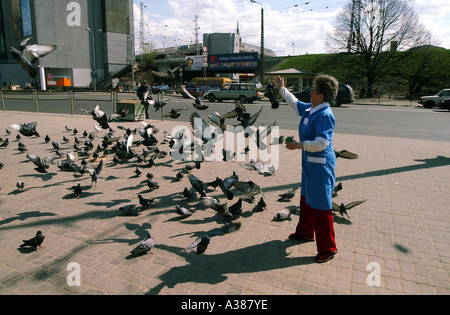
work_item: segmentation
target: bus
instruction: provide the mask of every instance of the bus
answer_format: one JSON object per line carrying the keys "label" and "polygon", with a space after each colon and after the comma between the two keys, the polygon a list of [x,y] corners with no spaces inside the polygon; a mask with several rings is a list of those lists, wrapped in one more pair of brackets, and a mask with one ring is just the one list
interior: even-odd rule
{"label": "bus", "polygon": [[[192,95],[196,97],[200,97],[210,90],[215,89],[219,90],[227,84],[233,83],[230,78],[222,77],[194,77],[186,86],[186,90]],[[183,96],[187,99],[187,94]]]}

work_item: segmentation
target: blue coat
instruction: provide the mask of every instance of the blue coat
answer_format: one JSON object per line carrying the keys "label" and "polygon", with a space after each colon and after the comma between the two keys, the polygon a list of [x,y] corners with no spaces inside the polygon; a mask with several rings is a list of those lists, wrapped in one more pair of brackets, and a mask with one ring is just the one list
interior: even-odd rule
{"label": "blue coat", "polygon": [[336,158],[332,142],[335,125],[335,119],[331,109],[328,103],[324,103],[312,108],[311,103],[306,103],[299,101],[297,104],[298,113],[302,116],[299,127],[299,132],[300,142],[316,140],[318,138],[328,143],[327,148],[321,152],[313,152],[302,151],[302,176],[301,195],[305,197],[306,203],[313,208],[321,210],[332,210],[332,195],[336,180],[335,171]]}

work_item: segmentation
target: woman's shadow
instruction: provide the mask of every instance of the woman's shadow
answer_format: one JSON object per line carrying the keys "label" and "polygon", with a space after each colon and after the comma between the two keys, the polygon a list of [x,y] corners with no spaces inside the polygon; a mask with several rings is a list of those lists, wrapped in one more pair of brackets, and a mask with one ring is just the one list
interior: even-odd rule
{"label": "woman's shadow", "polygon": [[[315,263],[314,256],[306,257],[290,257],[286,250],[289,247],[301,244],[297,241],[289,240],[273,240],[265,243],[254,245],[244,248],[223,253],[210,255],[206,254],[197,256],[194,252],[188,253],[182,248],[164,245],[155,245],[155,250],[166,250],[177,254],[184,257],[189,264],[184,266],[175,267],[158,277],[162,282],[145,294],[156,295],[165,287],[173,288],[176,284],[189,282],[200,283],[216,284],[224,281],[229,277],[225,274],[253,273],[270,270],[286,268],[293,266]],[[214,242],[213,238],[210,242]]]}

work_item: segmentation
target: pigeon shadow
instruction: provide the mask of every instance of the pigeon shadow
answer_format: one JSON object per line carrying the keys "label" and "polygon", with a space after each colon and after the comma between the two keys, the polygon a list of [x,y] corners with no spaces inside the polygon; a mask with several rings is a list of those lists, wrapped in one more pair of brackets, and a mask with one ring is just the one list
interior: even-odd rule
{"label": "pigeon shadow", "polygon": [[422,162],[422,164],[416,164],[405,166],[381,170],[373,171],[357,174],[338,177],[335,182],[371,177],[382,176],[404,172],[408,172],[422,169],[426,169],[450,165],[450,158],[442,156],[438,156],[434,158],[424,159],[415,159],[414,161],[418,162]]}
{"label": "pigeon shadow", "polygon": [[54,213],[49,212],[33,211],[29,211],[31,212],[26,212],[17,214],[15,217],[8,218],[0,221],[0,225],[8,224],[15,221],[25,221],[26,219],[33,218],[43,217],[52,216],[56,216],[56,214]]}
{"label": "pigeon shadow", "polygon": [[333,215],[333,222],[337,224],[350,225],[354,224],[347,218],[343,218],[345,217],[337,216],[334,212]]}
{"label": "pigeon shadow", "polygon": [[227,274],[255,273],[264,271],[288,268],[292,266],[305,265],[315,263],[314,257],[289,257],[289,253],[285,253],[287,248],[299,244],[291,240],[273,240],[267,242],[223,253],[210,255],[206,254],[200,255],[196,255],[194,252],[188,253],[182,248],[164,245],[155,245],[155,250],[165,250],[176,254],[185,258],[189,264],[182,266],[174,267],[159,276],[161,283],[148,291],[146,295],[158,295],[164,287],[172,288],[181,283],[205,283],[214,285],[223,282],[228,278]]}

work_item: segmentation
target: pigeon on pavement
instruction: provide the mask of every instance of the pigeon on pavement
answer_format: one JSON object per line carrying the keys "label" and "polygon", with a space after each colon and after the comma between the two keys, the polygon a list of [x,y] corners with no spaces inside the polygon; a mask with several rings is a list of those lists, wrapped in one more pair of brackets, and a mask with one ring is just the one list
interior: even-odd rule
{"label": "pigeon on pavement", "polygon": [[176,210],[177,214],[184,217],[188,217],[188,216],[192,215],[192,212],[187,209],[186,208],[179,205],[176,205]]}
{"label": "pigeon on pavement", "polygon": [[36,236],[28,240],[23,240],[23,244],[19,246],[22,247],[34,247],[36,251],[38,247],[40,248],[44,248],[42,245],[43,242],[45,237],[42,233],[41,231],[37,231]]}
{"label": "pigeon on pavement", "polygon": [[275,221],[291,220],[290,215],[291,217],[291,211],[287,210],[279,210],[281,211],[277,212],[273,219]]}
{"label": "pigeon on pavement", "polygon": [[145,209],[148,209],[153,202],[154,200],[154,198],[148,199],[144,198],[140,193],[138,196],[140,205]]}
{"label": "pigeon on pavement", "polygon": [[57,46],[53,45],[41,45],[35,44],[31,45],[27,45],[28,41],[32,38],[31,36],[25,38],[20,44],[19,48],[11,47],[10,52],[13,57],[20,66],[27,71],[31,78],[37,78],[37,70],[33,67],[33,63],[35,63],[38,59],[47,55],[51,53],[56,50]]}
{"label": "pigeon on pavement", "polygon": [[155,243],[155,242],[151,234],[150,230],[147,230],[147,235],[140,243],[140,244],[131,251],[131,255],[135,255],[133,256],[145,254],[149,252],[152,253],[151,250],[154,247]]}
{"label": "pigeon on pavement", "polygon": [[20,190],[18,191],[23,191],[24,187],[24,183],[20,181],[19,181],[16,183],[16,187]]}
{"label": "pigeon on pavement", "polygon": [[295,196],[296,192],[298,189],[298,187],[294,187],[293,189],[285,193],[281,194],[279,194],[280,199],[279,197],[278,201],[285,201],[290,200]]}

